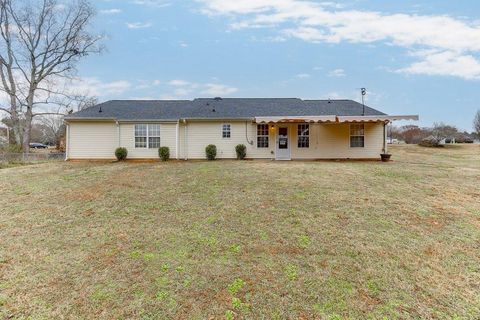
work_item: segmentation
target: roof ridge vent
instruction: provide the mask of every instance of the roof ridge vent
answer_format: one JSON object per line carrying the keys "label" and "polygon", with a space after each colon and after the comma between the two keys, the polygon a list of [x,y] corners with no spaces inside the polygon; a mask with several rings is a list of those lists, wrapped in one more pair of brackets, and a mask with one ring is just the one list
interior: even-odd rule
{"label": "roof ridge vent", "polygon": [[217,101],[224,100],[220,97],[215,97],[214,100]]}

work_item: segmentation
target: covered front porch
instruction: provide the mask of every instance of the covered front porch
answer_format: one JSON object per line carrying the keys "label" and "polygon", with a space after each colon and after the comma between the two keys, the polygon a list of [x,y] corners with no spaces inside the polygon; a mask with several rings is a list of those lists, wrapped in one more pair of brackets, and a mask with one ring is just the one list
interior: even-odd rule
{"label": "covered front porch", "polygon": [[287,116],[277,117],[256,117],[255,122],[257,126],[257,146],[261,147],[268,137],[274,159],[279,160],[306,159],[379,159],[381,154],[388,153],[386,139],[386,125],[392,121],[399,120],[418,120],[418,116],[335,116],[291,117]]}

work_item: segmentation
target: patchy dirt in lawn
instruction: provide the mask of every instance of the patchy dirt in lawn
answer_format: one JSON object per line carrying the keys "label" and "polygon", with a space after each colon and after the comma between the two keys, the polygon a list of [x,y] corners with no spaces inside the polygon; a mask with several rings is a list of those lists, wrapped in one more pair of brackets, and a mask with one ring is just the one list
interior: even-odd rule
{"label": "patchy dirt in lawn", "polygon": [[30,319],[132,319],[264,319],[478,319],[480,315],[480,204],[480,147],[475,145],[430,149],[413,146],[392,146],[393,162],[287,162],[249,161],[112,163],[62,162],[3,168],[0,172],[0,318]]}

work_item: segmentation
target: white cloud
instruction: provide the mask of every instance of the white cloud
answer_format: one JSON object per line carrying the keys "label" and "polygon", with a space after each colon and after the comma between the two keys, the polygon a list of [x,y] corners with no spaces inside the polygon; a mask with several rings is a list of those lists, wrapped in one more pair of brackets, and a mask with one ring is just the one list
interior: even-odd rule
{"label": "white cloud", "polygon": [[139,29],[148,28],[152,26],[152,23],[148,22],[143,23],[139,22],[129,23],[127,22],[126,24],[128,29]]}
{"label": "white cloud", "polygon": [[[344,10],[333,2],[317,2],[306,0],[238,0],[234,1],[224,0],[197,0],[203,3],[203,13],[210,15],[224,15],[232,18],[231,29],[270,27],[277,27],[281,36],[298,38],[310,42],[338,43],[343,42],[370,44],[380,42],[391,44],[404,48],[410,51],[419,52],[426,49],[440,52],[432,56],[414,55],[420,61],[414,62],[411,66],[401,69],[406,73],[418,73],[455,76],[467,79],[477,79],[480,75],[477,68],[479,63],[480,47],[480,26],[478,22],[459,19],[444,15],[390,14],[372,11]],[[472,65],[474,71],[470,72],[458,71],[455,67],[465,68]],[[434,68],[438,72],[431,72]]]}
{"label": "white cloud", "polygon": [[159,8],[167,7],[171,5],[171,3],[167,1],[163,0],[134,0],[133,3],[140,5],[144,5],[151,6]]}
{"label": "white cloud", "polygon": [[130,100],[155,100],[155,98],[151,96],[132,96],[127,98]]}
{"label": "white cloud", "polygon": [[480,79],[480,63],[473,55],[459,55],[458,53],[450,51],[444,51],[442,52],[429,52],[414,54],[417,56],[421,56],[422,61],[414,63],[409,67],[398,70],[400,72],[410,74],[443,75],[450,75],[460,77],[467,79]]}
{"label": "white cloud", "polygon": [[172,80],[168,82],[169,85],[174,86],[186,86],[190,85],[190,82],[182,80],[181,80],[175,79],[177,80]]}
{"label": "white cloud", "polygon": [[77,94],[101,97],[101,96],[114,95],[119,95],[132,88],[132,84],[130,82],[123,80],[108,82],[103,82],[96,78],[82,78],[73,80],[69,87],[73,89],[71,90]]}
{"label": "white cloud", "polygon": [[174,90],[174,95],[178,97],[185,97],[191,94],[193,90],[193,88],[179,88]]}
{"label": "white cloud", "polygon": [[304,73],[299,73],[301,74],[297,74],[295,77],[299,79],[305,79],[310,77],[310,74]]}
{"label": "white cloud", "polygon": [[238,89],[236,88],[221,84],[206,84],[204,90],[199,93],[204,94],[212,96],[227,96],[234,93],[238,91]]}
{"label": "white cloud", "polygon": [[335,70],[331,70],[328,74],[329,77],[344,77],[346,75],[344,69],[333,69]]}
{"label": "white cloud", "polygon": [[171,98],[192,98],[200,95],[217,96],[227,96],[232,94],[238,91],[238,89],[224,84],[216,83],[207,83],[205,84],[187,81],[185,80],[176,79],[167,82],[167,86],[168,85],[172,87],[173,93],[166,95]]}
{"label": "white cloud", "polygon": [[101,14],[112,15],[121,13],[122,11],[121,9],[113,8],[114,9],[110,9],[100,10],[100,12]]}
{"label": "white cloud", "polygon": [[282,36],[272,36],[274,37],[269,36],[267,37],[263,37],[251,36],[250,39],[250,41],[255,42],[266,42],[279,43],[287,41],[286,37]]}
{"label": "white cloud", "polygon": [[159,80],[137,80],[138,84],[135,87],[135,89],[147,89],[153,87],[158,86],[163,83]]}
{"label": "white cloud", "polygon": [[335,92],[330,92],[326,94],[321,96],[321,99],[331,99],[333,100],[343,98],[345,97],[340,94],[341,93]]}

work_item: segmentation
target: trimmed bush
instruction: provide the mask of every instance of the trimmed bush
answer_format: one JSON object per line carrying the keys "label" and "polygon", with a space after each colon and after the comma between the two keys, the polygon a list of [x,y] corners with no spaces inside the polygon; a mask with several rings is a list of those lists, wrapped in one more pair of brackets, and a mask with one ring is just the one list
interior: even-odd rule
{"label": "trimmed bush", "polygon": [[430,137],[425,138],[420,141],[419,145],[425,147],[442,147],[444,146],[440,144],[440,140],[439,139],[432,136],[428,136]]}
{"label": "trimmed bush", "polygon": [[159,152],[159,156],[162,161],[168,161],[170,157],[170,155],[169,148],[164,146],[165,147],[160,147],[158,151]]}
{"label": "trimmed bush", "polygon": [[208,160],[215,160],[217,153],[217,149],[215,145],[211,144],[205,148],[206,156]]}
{"label": "trimmed bush", "polygon": [[120,147],[115,150],[115,155],[118,161],[122,161],[126,159],[128,154],[128,153],[127,149],[123,147]]}
{"label": "trimmed bush", "polygon": [[235,147],[236,155],[238,160],[243,160],[246,156],[246,146],[244,144],[240,144]]}

